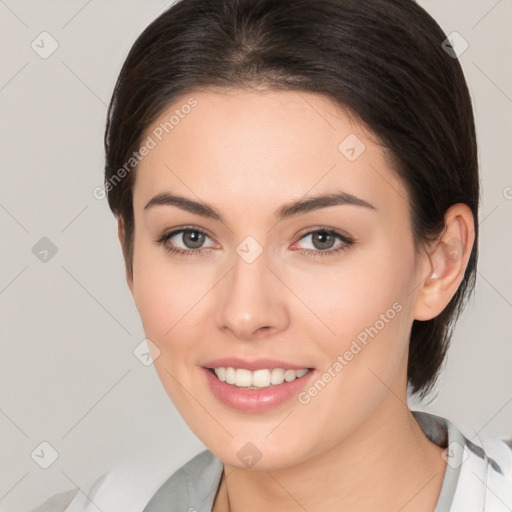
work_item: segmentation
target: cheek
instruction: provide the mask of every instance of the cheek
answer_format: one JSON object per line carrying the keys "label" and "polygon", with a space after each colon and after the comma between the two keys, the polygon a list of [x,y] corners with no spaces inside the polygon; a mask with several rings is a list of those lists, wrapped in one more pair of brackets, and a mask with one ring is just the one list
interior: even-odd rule
{"label": "cheek", "polygon": [[189,397],[182,389],[193,389],[190,370],[195,364],[194,344],[190,342],[197,333],[197,313],[200,309],[200,301],[210,287],[203,272],[191,265],[172,265],[162,248],[163,257],[155,250],[141,248],[138,254],[138,260],[134,268],[134,296],[146,337],[157,347],[152,350],[153,364],[166,391],[172,401],[179,410],[188,410],[191,405]]}
{"label": "cheek", "polygon": [[301,328],[311,333],[311,338],[315,339],[325,357],[322,361],[326,370],[341,358],[343,380],[348,380],[351,387],[378,385],[377,375],[385,382],[392,382],[407,351],[411,321],[411,283],[413,278],[414,264],[412,248],[404,248],[400,258],[396,258],[396,250],[391,244],[383,245],[370,256],[352,254],[342,266],[319,266],[315,274],[297,281],[301,283],[296,294],[304,298],[316,318],[304,317]]}
{"label": "cheek", "polygon": [[208,279],[204,268],[185,261],[176,264],[171,261],[171,256],[167,254],[163,248],[152,248],[142,245],[136,248],[137,257],[134,263],[134,299],[148,338],[153,336],[157,344],[167,344],[167,340],[172,340],[175,333],[194,320],[195,307],[211,286]]}
{"label": "cheek", "polygon": [[377,255],[348,259],[341,265],[323,267],[319,265],[317,270],[303,275],[295,281],[294,289],[317,317],[316,328],[320,325],[319,320],[323,320],[325,333],[329,332],[328,326],[335,336],[343,338],[356,336],[358,332],[378,321],[382,315],[394,316],[393,304],[406,300],[412,277],[412,267],[410,262],[396,261],[392,252],[384,253]]}

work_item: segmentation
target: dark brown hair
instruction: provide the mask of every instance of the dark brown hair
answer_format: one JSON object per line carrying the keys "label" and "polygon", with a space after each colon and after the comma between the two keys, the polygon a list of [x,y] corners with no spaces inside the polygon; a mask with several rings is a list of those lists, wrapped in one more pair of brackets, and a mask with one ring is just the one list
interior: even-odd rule
{"label": "dark brown hair", "polygon": [[162,14],[146,28],[133,45],[120,72],[109,108],[105,137],[106,160],[105,185],[111,210],[125,222],[125,241],[123,250],[128,272],[132,273],[134,225],[132,194],[136,168],[126,170],[127,161],[140,146],[148,128],[165,108],[192,91],[213,88],[237,89],[262,85],[271,90],[302,91],[324,95],[353,114],[375,134],[392,159],[396,171],[408,191],[412,230],[417,251],[438,237],[444,228],[444,214],[452,204],[467,203],[474,216],[475,243],[461,285],[444,311],[431,321],[413,321],[410,340],[408,377],[412,392],[424,397],[431,390],[443,363],[455,322],[474,288],[477,256],[479,187],[476,140],[471,99],[459,61],[441,47],[447,36],[427,12],[410,0],[181,0]]}

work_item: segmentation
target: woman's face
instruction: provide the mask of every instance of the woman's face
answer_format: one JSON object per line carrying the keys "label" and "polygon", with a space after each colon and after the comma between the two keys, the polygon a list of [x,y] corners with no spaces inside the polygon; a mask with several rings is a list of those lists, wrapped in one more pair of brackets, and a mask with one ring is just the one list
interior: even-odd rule
{"label": "woman's face", "polygon": [[[407,351],[419,285],[425,266],[415,258],[406,191],[371,134],[322,96],[295,92],[262,92],[244,90],[232,92],[201,92],[188,95],[164,112],[146,133],[146,151],[138,167],[134,189],[135,227],[133,281],[128,281],[147,336],[153,344],[154,363],[166,391],[193,432],[225,463],[248,468],[258,459],[258,468],[287,467],[331,449],[393,408],[405,406]],[[253,373],[238,372],[236,384],[264,386],[252,390],[221,382],[207,367],[264,370]],[[268,386],[270,376],[277,382],[284,376],[277,368],[313,369],[294,381]],[[185,206],[173,199],[149,202],[162,193],[187,199]],[[312,203],[310,199],[330,195],[330,201]],[[173,254],[168,248],[187,252]],[[289,208],[298,201],[303,207]],[[298,374],[287,372],[288,379]]]}

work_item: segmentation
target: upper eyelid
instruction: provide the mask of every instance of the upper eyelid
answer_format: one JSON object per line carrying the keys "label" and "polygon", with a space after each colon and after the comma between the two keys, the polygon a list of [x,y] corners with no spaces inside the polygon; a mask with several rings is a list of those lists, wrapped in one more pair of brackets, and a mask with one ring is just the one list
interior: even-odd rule
{"label": "upper eyelid", "polygon": [[298,235],[301,238],[308,235],[318,232],[322,232],[333,233],[347,238],[351,238],[350,235],[342,230],[330,227],[324,226],[318,226],[314,227],[311,227],[306,229],[302,234]]}
{"label": "upper eyelid", "polygon": [[167,239],[173,236],[184,232],[191,231],[196,231],[206,235],[207,236],[212,239],[214,239],[214,237],[207,231],[205,229],[194,226],[184,226],[186,227],[177,228],[166,231],[165,230],[159,238],[162,239]]}

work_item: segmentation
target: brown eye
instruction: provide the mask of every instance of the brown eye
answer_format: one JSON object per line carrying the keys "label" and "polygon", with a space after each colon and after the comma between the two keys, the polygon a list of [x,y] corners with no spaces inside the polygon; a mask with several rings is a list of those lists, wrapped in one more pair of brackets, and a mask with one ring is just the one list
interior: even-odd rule
{"label": "brown eye", "polygon": [[316,257],[321,257],[334,256],[348,249],[357,242],[349,236],[341,233],[333,229],[323,228],[311,231],[302,236],[292,247],[292,249],[307,256]]}
{"label": "brown eye", "polygon": [[[214,243],[207,234],[198,229],[192,228],[183,228],[178,230],[175,230],[167,234],[163,234],[156,242],[162,244],[167,251],[176,254],[198,255],[212,248],[216,248]],[[204,245],[207,240],[211,240],[210,245]]]}
{"label": "brown eye", "polygon": [[181,235],[182,236],[182,240],[186,248],[192,249],[196,249],[202,246],[206,238],[206,234],[196,231],[183,231]]}
{"label": "brown eye", "polygon": [[326,250],[332,248],[336,241],[336,236],[326,231],[317,231],[310,236],[312,236],[311,240],[316,249],[321,250]]}

